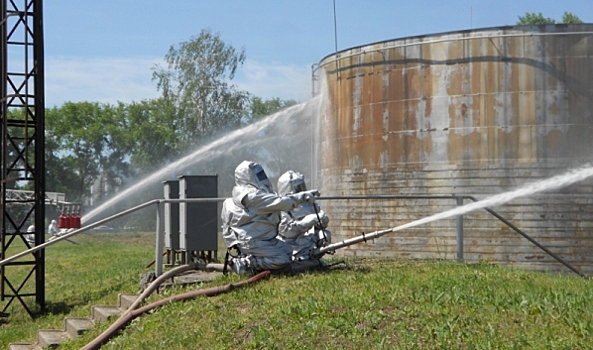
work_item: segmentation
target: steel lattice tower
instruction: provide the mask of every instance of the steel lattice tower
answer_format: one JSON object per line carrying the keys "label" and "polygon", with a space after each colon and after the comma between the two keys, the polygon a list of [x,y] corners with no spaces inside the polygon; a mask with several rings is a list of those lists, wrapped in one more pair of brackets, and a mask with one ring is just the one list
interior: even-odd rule
{"label": "steel lattice tower", "polygon": [[[8,251],[18,252],[31,247],[26,241],[27,230],[32,223],[35,227],[34,238],[36,246],[44,242],[45,212],[44,207],[45,197],[44,128],[44,61],[42,0],[0,0],[0,128],[2,143],[0,155],[1,201],[2,212],[0,237],[1,243],[0,260],[6,259]],[[33,312],[27,302],[27,297],[34,297],[41,310],[45,309],[45,258],[43,249],[33,253],[27,258],[20,261],[14,261],[0,267],[0,301],[4,301],[2,312],[6,311],[13,301],[18,300],[31,316]],[[7,190],[15,187],[34,191],[32,198],[20,199],[7,195]]]}

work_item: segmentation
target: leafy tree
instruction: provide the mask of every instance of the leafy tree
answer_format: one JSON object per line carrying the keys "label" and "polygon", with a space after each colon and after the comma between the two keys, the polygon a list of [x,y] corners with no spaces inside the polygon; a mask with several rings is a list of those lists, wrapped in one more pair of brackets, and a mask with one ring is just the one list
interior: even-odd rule
{"label": "leafy tree", "polygon": [[[519,25],[533,25],[554,24],[557,22],[553,19],[544,17],[542,13],[534,13],[526,12],[524,16],[518,16],[519,20],[516,24]],[[562,19],[562,24],[574,24],[583,23],[583,21],[577,16],[569,12],[564,12]]]}
{"label": "leafy tree", "polygon": [[557,22],[553,19],[544,17],[542,13],[534,13],[526,12],[524,16],[518,16],[519,20],[516,25],[535,25],[550,24],[554,24]]}
{"label": "leafy tree", "polygon": [[122,142],[130,152],[130,162],[134,172],[141,175],[152,171],[157,167],[170,160],[180,156],[180,136],[178,132],[182,127],[181,122],[176,116],[176,109],[168,100],[161,98],[138,102],[133,102],[127,105],[120,103],[118,107],[118,117],[122,122],[121,128],[123,132]]}
{"label": "leafy tree", "polygon": [[69,102],[60,107],[56,107],[46,110],[46,143],[49,147],[46,166],[50,177],[61,177],[47,182],[56,188],[46,187],[48,191],[66,191],[69,201],[79,201],[90,194],[90,189],[93,182],[100,177],[114,188],[127,173],[129,165],[125,160],[129,153],[123,142],[124,136],[123,131],[119,129],[121,122],[117,120],[114,107],[97,103],[84,102],[76,103]]}
{"label": "leafy tree", "polygon": [[49,192],[73,193],[71,186],[77,182],[77,175],[67,164],[65,158],[61,155],[62,151],[59,142],[59,138],[55,137],[54,133],[50,130],[46,130],[45,144],[46,178],[46,190]]}
{"label": "leafy tree", "polygon": [[189,147],[199,144],[200,140],[214,133],[229,127],[235,128],[241,125],[249,97],[247,92],[237,90],[236,86],[228,82],[234,78],[237,68],[245,61],[245,54],[243,49],[238,51],[231,46],[223,42],[219,34],[214,34],[208,30],[202,30],[200,35],[180,44],[176,47],[172,46],[165,57],[166,69],[158,65],[153,68],[153,80],[157,80],[157,88],[162,91],[162,98],[171,102],[176,109],[176,132],[180,135],[182,146]]}
{"label": "leafy tree", "polygon": [[569,12],[564,12],[562,19],[562,23],[567,24],[579,24],[584,22],[577,16]]}

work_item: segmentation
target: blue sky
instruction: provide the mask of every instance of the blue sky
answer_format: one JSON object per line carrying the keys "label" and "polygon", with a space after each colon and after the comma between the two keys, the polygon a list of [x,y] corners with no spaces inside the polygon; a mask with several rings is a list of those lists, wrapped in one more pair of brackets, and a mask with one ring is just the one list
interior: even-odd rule
{"label": "blue sky", "polygon": [[[264,98],[278,97],[303,102],[311,95],[311,65],[335,51],[334,0],[108,0],[94,1],[52,0],[44,2],[44,24],[46,71],[46,103],[48,107],[62,104],[66,101],[92,101],[109,103],[138,101],[159,96],[156,85],[151,79],[151,67],[162,62],[170,46],[188,40],[206,28],[219,33],[224,41],[238,49],[245,48],[247,59],[233,82],[241,89]],[[338,50],[391,39],[444,32],[515,24],[518,16],[530,12],[539,12],[560,22],[564,11],[572,12],[588,23],[593,22],[593,1],[589,0],[417,0],[413,1],[363,0],[335,0]]]}

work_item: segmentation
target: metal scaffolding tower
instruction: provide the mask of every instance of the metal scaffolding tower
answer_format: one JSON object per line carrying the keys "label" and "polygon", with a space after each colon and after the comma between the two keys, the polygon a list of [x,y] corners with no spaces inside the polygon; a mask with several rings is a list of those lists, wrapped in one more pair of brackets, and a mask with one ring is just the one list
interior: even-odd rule
{"label": "metal scaffolding tower", "polygon": [[[0,128],[2,143],[0,155],[1,199],[0,206],[2,210],[0,238],[1,242],[0,259],[5,259],[9,251],[14,252],[23,251],[31,246],[26,239],[27,235],[34,235],[35,245],[42,244],[44,240],[45,213],[44,206],[45,181],[44,144],[44,48],[43,43],[42,0],[0,0]],[[18,300],[31,316],[34,312],[26,297],[34,297],[41,311],[45,308],[45,261],[44,250],[39,250],[23,261],[15,261],[0,267],[0,301],[6,301],[0,312],[4,314],[13,301]],[[10,195],[10,190],[15,188],[33,191],[33,195],[24,197]]]}

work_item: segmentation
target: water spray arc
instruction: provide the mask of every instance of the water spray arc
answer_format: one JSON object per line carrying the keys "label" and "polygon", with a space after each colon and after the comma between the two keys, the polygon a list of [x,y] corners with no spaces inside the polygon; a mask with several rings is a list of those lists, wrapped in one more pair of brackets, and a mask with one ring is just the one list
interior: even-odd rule
{"label": "water spray arc", "polygon": [[[234,153],[239,153],[244,149],[265,149],[266,143],[269,136],[264,135],[267,129],[279,129],[284,132],[274,130],[273,134],[277,139],[273,140],[274,147],[278,147],[278,143],[289,144],[301,136],[300,132],[306,132],[296,127],[289,130],[283,130],[290,127],[303,115],[315,115],[321,97],[319,96],[300,104],[282,110],[245,127],[231,132],[220,138],[199,148],[186,156],[167,165],[126,189],[91,211],[82,216],[82,224],[87,224],[95,219],[99,215],[123,199],[131,197],[139,193],[148,186],[162,181],[169,176],[179,176],[179,172],[202,161],[209,160],[219,157],[225,157],[225,162],[230,163]],[[238,159],[237,164],[244,159]]]}

